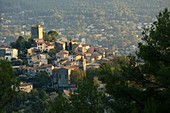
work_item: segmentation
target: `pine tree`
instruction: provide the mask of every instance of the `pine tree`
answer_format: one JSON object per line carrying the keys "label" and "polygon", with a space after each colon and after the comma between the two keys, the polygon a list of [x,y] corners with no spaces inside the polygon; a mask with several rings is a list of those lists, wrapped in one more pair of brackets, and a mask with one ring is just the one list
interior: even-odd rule
{"label": "pine tree", "polygon": [[12,67],[9,62],[8,62],[4,60],[0,60],[0,111],[7,105],[14,96],[16,93],[19,81],[18,83],[18,81],[14,75],[14,73]]}

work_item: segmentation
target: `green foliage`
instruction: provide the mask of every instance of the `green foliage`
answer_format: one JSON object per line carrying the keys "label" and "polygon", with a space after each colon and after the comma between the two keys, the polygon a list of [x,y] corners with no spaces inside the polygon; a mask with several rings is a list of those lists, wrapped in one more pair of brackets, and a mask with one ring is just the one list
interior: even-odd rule
{"label": "green foliage", "polygon": [[110,78],[110,75],[113,75],[113,72],[116,71],[120,70],[120,68],[121,66],[126,64],[127,62],[128,64],[128,59],[127,59],[124,57],[115,57],[113,62],[105,63],[102,64],[98,70],[99,71],[99,75],[98,75],[100,80],[104,81],[103,82],[107,81],[105,80]]}
{"label": "green foliage", "polygon": [[92,68],[90,68],[86,70],[86,76],[90,78],[93,78],[99,74],[99,73],[98,69]]}
{"label": "green foliage", "polygon": [[48,51],[48,56],[49,54],[52,58],[56,58],[56,53],[59,52],[59,51],[54,48],[55,49],[50,49],[49,53]]}
{"label": "green foliage", "polygon": [[73,91],[71,95],[70,93],[70,97],[67,98],[67,99],[61,96],[58,97],[55,101],[51,110],[52,112],[57,113],[59,112],[64,113],[103,113],[105,109],[105,105],[104,102],[105,97],[104,94],[98,91],[97,92],[97,87],[95,86],[94,85],[93,79],[91,79],[84,77],[84,79],[83,80],[79,82],[78,86],[78,90],[74,92]]}
{"label": "green foliage", "polygon": [[78,86],[78,90],[75,94],[71,95],[71,99],[70,99],[72,107],[73,107],[71,111],[73,111],[70,113],[103,113],[104,111],[104,97],[102,93],[97,91],[97,87],[95,87],[93,81],[86,78],[84,78],[86,79],[80,82]]}
{"label": "green foliage", "polygon": [[19,36],[17,40],[15,41],[17,42],[13,42],[9,45],[13,48],[19,49],[18,50],[18,57],[20,60],[21,58],[23,62],[17,61],[12,62],[12,64],[21,64],[19,63],[26,64],[27,62],[26,56],[27,52],[27,49],[31,48],[29,47],[34,47],[35,46],[35,42],[34,39],[30,38],[27,40],[23,37],[21,36]]}
{"label": "green foliage", "polygon": [[51,85],[52,81],[49,75],[45,72],[39,72],[41,73],[37,73],[35,76],[35,77],[29,79],[28,82],[29,82],[33,83],[34,87],[40,89],[44,87],[48,87],[52,85],[52,83]]}
{"label": "green foliage", "polygon": [[45,91],[41,90],[42,91],[33,90],[31,93],[19,92],[12,101],[12,102],[7,105],[5,110],[7,113],[16,112],[23,111],[25,113],[45,113],[49,108],[50,103],[49,96]]}
{"label": "green foliage", "polygon": [[[128,113],[134,112],[143,113],[159,113],[168,112],[170,104],[169,102],[169,93],[170,81],[169,77],[170,69],[170,63],[169,59],[170,53],[169,48],[170,44],[169,39],[170,41],[170,36],[169,32],[170,28],[170,12],[166,9],[157,16],[157,21],[153,23],[150,29],[144,29],[143,35],[143,39],[144,43],[139,43],[138,59],[131,57],[127,59],[128,63],[124,63],[118,62],[121,67],[115,70],[114,66],[109,67],[104,65],[101,70],[101,73],[106,73],[107,71],[108,76],[106,80],[107,86],[107,92],[112,95],[115,102],[111,102],[111,106],[117,113],[121,112]],[[114,69],[112,73],[108,73],[107,70],[111,70]]]}
{"label": "green foliage", "polygon": [[57,38],[58,34],[56,31],[50,31],[46,34],[44,34],[44,40],[50,42],[56,41],[56,36]]}
{"label": "green foliage", "polygon": [[156,106],[156,101],[155,103],[154,99],[150,98],[152,99],[148,99],[145,104],[144,109],[144,113],[156,113],[156,108],[159,106]]}
{"label": "green foliage", "polygon": [[76,69],[72,71],[71,70],[71,74],[70,78],[71,84],[77,85],[79,81],[83,78],[83,73],[80,69]]}
{"label": "green foliage", "polygon": [[68,100],[60,94],[55,100],[52,104],[50,108],[50,109],[49,113],[70,113],[70,108],[71,110],[70,105],[70,104]]}
{"label": "green foliage", "polygon": [[17,42],[13,42],[9,45],[13,48],[15,48],[19,50],[20,53],[20,51],[25,52],[26,50],[27,49],[33,46],[35,46],[35,41],[31,38],[30,37],[27,41],[24,37],[20,36],[19,36],[17,40],[15,41]]}
{"label": "green foliage", "polygon": [[52,35],[50,36],[54,37],[58,36],[58,33],[55,31],[50,31],[49,30],[48,35]]}
{"label": "green foliage", "polygon": [[[143,44],[139,43],[139,49],[138,56],[143,59],[144,59],[145,63],[142,67],[141,73],[144,75],[145,75],[144,78],[149,87],[147,88],[153,89],[153,94],[149,95],[152,96],[153,96],[155,101],[159,101],[160,103],[159,106],[162,109],[158,109],[158,112],[168,112],[168,106],[170,106],[170,104],[166,101],[169,101],[169,96],[164,96],[168,94],[169,94],[170,82],[169,74],[170,72],[170,40],[170,32],[169,34],[170,28],[170,13],[167,8],[164,11],[160,12],[158,16],[157,17],[157,21],[153,23],[152,27],[148,29],[144,30],[143,35],[143,40],[147,43]],[[164,101],[166,103],[163,103],[160,101]],[[149,30],[149,34],[148,32]]]}
{"label": "green foliage", "polygon": [[16,94],[19,82],[16,78],[13,71],[12,67],[9,62],[8,62],[4,60],[0,60],[0,111],[4,108],[6,104],[10,102],[10,101],[14,96]]}

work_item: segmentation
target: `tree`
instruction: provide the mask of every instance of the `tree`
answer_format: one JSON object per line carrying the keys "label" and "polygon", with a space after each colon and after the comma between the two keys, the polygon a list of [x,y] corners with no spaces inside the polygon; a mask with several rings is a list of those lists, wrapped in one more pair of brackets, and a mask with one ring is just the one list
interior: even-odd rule
{"label": "tree", "polygon": [[54,103],[52,108],[52,112],[57,113],[55,112],[68,113],[104,113],[105,109],[106,111],[104,102],[105,97],[104,93],[98,91],[96,86],[94,86],[94,84],[93,79],[85,77],[79,82],[77,91],[71,93],[69,98],[67,99],[60,96],[58,97]]}
{"label": "tree", "polygon": [[10,45],[14,48],[18,49],[19,51],[23,51],[26,47],[26,42],[24,38],[25,37],[19,36],[16,42],[15,42]]}
{"label": "tree", "polygon": [[18,50],[23,52],[27,49],[33,46],[35,46],[35,42],[33,38],[29,38],[27,41],[23,36],[19,36],[17,40],[15,41],[17,42],[13,42],[9,45],[13,48],[19,49]]}
{"label": "tree", "polygon": [[56,53],[59,52],[57,49],[50,49],[49,53],[48,51],[49,57],[50,55],[53,59],[54,58],[56,57]]}
{"label": "tree", "polygon": [[71,72],[70,78],[71,84],[77,85],[79,81],[83,78],[83,73],[80,69],[76,69],[72,71]]}
{"label": "tree", "polygon": [[20,60],[21,58],[23,62],[21,63],[26,64],[27,62],[26,56],[27,52],[27,48],[28,49],[35,46],[36,44],[34,39],[32,38],[28,38],[28,39],[27,41],[24,37],[20,36],[19,36],[17,40],[15,41],[17,42],[13,42],[9,45],[13,48],[14,48],[18,49],[18,53],[19,53],[18,57]]}
{"label": "tree", "polygon": [[159,102],[158,106],[159,104],[160,109],[157,111],[162,112],[167,112],[169,111],[170,101],[170,95],[169,97],[170,91],[170,79],[169,75],[170,71],[170,26],[170,13],[167,8],[164,11],[160,12],[158,16],[157,17],[157,21],[153,23],[151,27],[148,29],[144,29],[143,36],[143,38],[142,38],[145,43],[140,43],[139,46],[139,50],[138,54],[139,58],[143,59],[145,63],[144,65],[138,67],[141,68],[141,75],[144,79],[146,82],[148,86],[147,88],[149,88],[153,90],[153,95],[149,95],[154,97],[154,100]]}
{"label": "tree", "polygon": [[137,53],[138,58],[132,57],[128,58],[128,63],[121,65],[121,67],[113,72],[113,74],[109,74],[110,78],[106,80],[107,82],[107,90],[109,94],[111,94],[115,101],[111,103],[112,108],[118,113],[120,112],[129,113],[133,112],[142,113],[161,113],[165,112],[165,113],[169,111],[170,101],[170,80],[169,76],[170,70],[170,32],[169,34],[170,28],[170,13],[167,8],[164,11],[159,13],[157,17],[157,21],[153,23],[150,28],[144,29],[143,36],[143,43],[139,43],[139,50]]}
{"label": "tree", "polygon": [[49,75],[45,72],[39,72],[41,73],[37,73],[35,76],[35,77],[29,79],[28,82],[29,82],[33,83],[34,87],[39,88],[40,88],[40,89],[44,87],[51,86],[52,84],[51,85],[52,81]]}
{"label": "tree", "polygon": [[5,110],[8,113],[17,112],[23,110],[23,112],[30,113],[34,112],[35,113],[47,113],[49,112],[45,112],[50,108],[49,104],[50,106],[50,101],[49,96],[46,92],[42,90],[38,91],[34,89],[33,91],[29,93],[23,92],[19,92],[14,98],[7,106]]}
{"label": "tree", "polygon": [[32,47],[36,47],[36,43],[34,39],[33,38],[29,38],[26,42],[26,48],[28,49]]}
{"label": "tree", "polygon": [[44,35],[44,40],[49,42],[56,41],[56,36],[57,38],[58,34],[56,31],[49,31],[48,33]]}
{"label": "tree", "polygon": [[11,65],[10,64],[10,63],[4,60],[0,60],[0,110],[1,110],[5,107],[7,103],[9,103],[12,98],[13,98],[16,93],[19,83],[19,82],[15,76]]}
{"label": "tree", "polygon": [[72,108],[71,110],[72,112],[70,113],[103,113],[105,109],[105,105],[104,101],[105,97],[104,93],[98,91],[96,86],[94,84],[93,79],[90,79],[86,77],[85,76],[84,80],[83,80],[79,83],[77,92],[75,94],[71,95],[71,98],[70,99]]}
{"label": "tree", "polygon": [[54,37],[58,36],[58,33],[55,31],[50,31],[49,30],[48,35],[52,35],[50,36]]}
{"label": "tree", "polygon": [[47,112],[52,113],[70,113],[70,108],[71,110],[70,106],[71,108],[69,101],[64,97],[60,94],[55,100],[50,107],[50,110]]}

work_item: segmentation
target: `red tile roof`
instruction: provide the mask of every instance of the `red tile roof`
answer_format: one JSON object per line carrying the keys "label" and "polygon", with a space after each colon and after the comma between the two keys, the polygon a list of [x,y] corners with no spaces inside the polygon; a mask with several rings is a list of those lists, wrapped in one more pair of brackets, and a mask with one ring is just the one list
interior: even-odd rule
{"label": "red tile roof", "polygon": [[93,53],[95,48],[93,45],[92,48],[91,46],[88,50],[88,53]]}

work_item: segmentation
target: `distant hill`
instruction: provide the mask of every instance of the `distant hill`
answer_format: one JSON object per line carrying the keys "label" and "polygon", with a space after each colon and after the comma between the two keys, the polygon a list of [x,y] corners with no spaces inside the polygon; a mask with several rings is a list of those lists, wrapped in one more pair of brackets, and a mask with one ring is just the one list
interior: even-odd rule
{"label": "distant hill", "polygon": [[[124,47],[136,44],[137,40],[134,36],[142,34],[140,30],[135,30],[139,27],[144,26],[140,23],[149,23],[153,21],[160,10],[162,10],[166,7],[170,9],[170,0],[0,0],[0,13],[9,13],[9,15],[12,15],[12,20],[11,25],[29,25],[36,24],[39,22],[43,22],[45,28],[49,30],[52,29],[58,29],[63,28],[66,30],[61,33],[68,37],[78,37],[81,41],[81,38],[86,38],[87,42],[92,44],[105,45],[109,48],[116,47]],[[102,37],[98,37],[97,33],[98,34],[102,34]],[[26,11],[23,14],[22,11]],[[5,34],[9,34],[9,33],[5,33]],[[11,30],[7,31],[10,32]]]}
{"label": "distant hill", "polygon": [[112,8],[112,6],[114,6],[128,8],[135,10],[138,13],[143,13],[152,14],[157,12],[163,8],[168,7],[170,7],[170,1],[168,0],[1,0],[0,3],[0,9],[1,13],[4,12],[15,12],[19,11],[26,10],[34,9],[34,11],[41,11],[51,9],[58,9],[62,10],[73,9],[77,8],[84,9],[88,8],[89,10],[97,8],[105,10]]}

